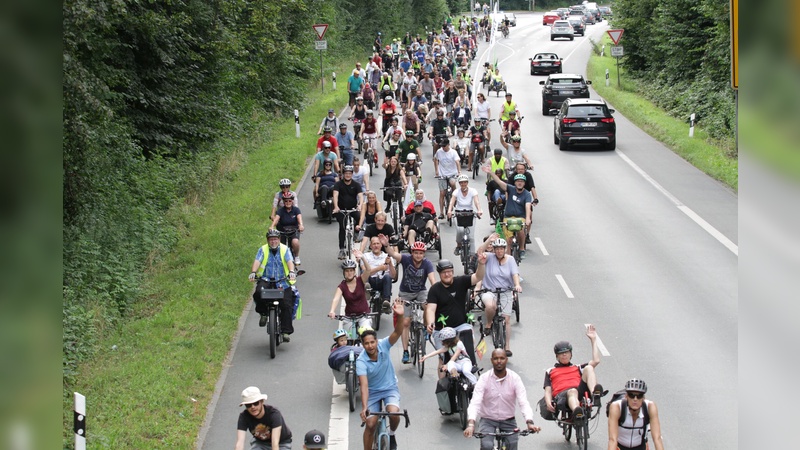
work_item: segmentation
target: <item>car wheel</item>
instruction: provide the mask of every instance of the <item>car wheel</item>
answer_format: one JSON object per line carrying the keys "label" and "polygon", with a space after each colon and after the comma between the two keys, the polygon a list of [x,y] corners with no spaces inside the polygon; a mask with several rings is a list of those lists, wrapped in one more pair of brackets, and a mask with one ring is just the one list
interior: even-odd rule
{"label": "car wheel", "polygon": [[535,75],[535,71],[531,70],[530,73],[531,75]]}
{"label": "car wheel", "polygon": [[606,144],[605,144],[604,148],[607,150],[615,150],[616,146],[616,141],[617,140],[613,139]]}
{"label": "car wheel", "polygon": [[564,150],[568,150],[569,146],[567,142],[563,139],[560,139],[559,144],[559,149],[563,151]]}
{"label": "car wheel", "polygon": [[549,115],[549,108],[545,105],[547,104],[543,104],[542,109],[542,115],[546,116]]}
{"label": "car wheel", "polygon": [[570,37],[570,41],[573,41],[574,40],[574,36],[572,37]]}
{"label": "car wheel", "polygon": [[560,141],[557,134],[554,131],[553,136],[553,140],[555,145],[558,145]]}
{"label": "car wheel", "polygon": [[555,39],[552,35],[551,37],[551,41],[554,41]]}

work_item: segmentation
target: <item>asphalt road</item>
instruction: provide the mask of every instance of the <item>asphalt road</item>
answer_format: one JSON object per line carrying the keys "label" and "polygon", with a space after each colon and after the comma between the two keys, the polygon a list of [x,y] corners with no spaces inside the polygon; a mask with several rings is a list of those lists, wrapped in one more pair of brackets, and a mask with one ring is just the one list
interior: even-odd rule
{"label": "asphalt road", "polygon": [[[527,58],[540,51],[554,51],[564,58],[566,72],[583,73],[590,53],[589,37],[598,41],[607,28],[606,22],[588,27],[586,37],[551,43],[548,28],[541,25],[541,14],[518,14],[518,27],[472,64],[476,72],[484,60],[497,61],[521,111],[523,143],[535,166],[534,175],[541,204],[534,209],[533,244],[520,268],[523,276],[522,319],[512,327],[513,356],[508,366],[522,376],[532,405],[542,396],[543,371],[554,364],[552,345],[563,338],[574,344],[574,363],[591,359],[589,342],[584,333],[585,324],[594,323],[605,349],[597,377],[610,392],[621,389],[628,378],[643,378],[649,385],[648,397],[658,403],[665,445],[669,448],[729,449],[738,447],[738,386],[737,195],[703,174],[616,113],[618,151],[581,150],[560,152],[552,140],[552,118],[541,116],[540,76],[530,76]],[[301,448],[304,433],[314,427],[329,433],[330,449],[360,448],[362,432],[357,412],[349,413],[343,388],[335,384],[326,362],[335,322],[326,317],[333,292],[341,277],[337,252],[337,225],[317,222],[311,203],[312,184],[308,178],[299,192],[307,229],[302,238],[302,264],[307,273],[298,283],[305,304],[291,342],[279,347],[276,359],[269,359],[265,329],[257,327],[258,316],[250,307],[243,318],[243,328],[222,379],[198,448],[211,450],[233,448],[241,390],[255,384],[270,396],[268,402],[281,409],[295,438],[293,448]],[[440,416],[434,394],[436,375],[431,361],[422,380],[412,366],[400,364],[401,347],[399,343],[392,350],[403,403],[411,417],[411,427],[396,434],[400,448],[477,448],[478,442],[463,437],[456,416]],[[569,448],[556,425],[537,417],[542,433],[521,438],[520,448]],[[437,194],[430,161],[430,142],[422,143],[424,190],[432,200]],[[596,419],[588,448],[606,448],[606,417]],[[443,226],[444,257],[454,260],[455,229]],[[260,242],[241,250],[245,275]],[[488,216],[478,222],[478,236],[486,236],[490,228]],[[380,336],[390,333],[392,321],[384,316]],[[382,186],[382,169],[371,180],[372,189]],[[494,123],[492,148],[499,146],[499,131]],[[495,117],[502,99],[491,97]],[[483,184],[477,180],[469,183],[483,193]],[[486,355],[480,366],[491,368]]]}

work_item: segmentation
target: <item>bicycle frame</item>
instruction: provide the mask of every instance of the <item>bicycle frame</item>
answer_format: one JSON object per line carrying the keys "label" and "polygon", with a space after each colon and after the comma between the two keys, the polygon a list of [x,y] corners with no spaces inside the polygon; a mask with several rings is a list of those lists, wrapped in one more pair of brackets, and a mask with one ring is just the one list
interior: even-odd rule
{"label": "bicycle frame", "polygon": [[351,210],[340,210],[340,213],[344,214],[345,225],[345,241],[346,259],[352,259],[352,252],[354,244],[355,231],[354,230],[354,220],[351,213],[356,213],[360,211],[357,209],[353,209]]}
{"label": "bicycle frame", "polygon": [[[373,442],[373,449],[382,450],[389,450],[389,434],[388,436],[389,425],[388,421],[390,416],[401,416],[405,418],[405,429],[410,425],[410,420],[408,416],[407,410],[404,409],[402,413],[398,412],[372,412],[368,410],[366,412],[367,417],[372,416],[378,416],[378,422],[375,430]],[[362,427],[366,425],[366,422],[362,423]]]}
{"label": "bicycle frame", "polygon": [[405,303],[406,307],[410,307],[412,311],[411,316],[411,322],[409,330],[409,352],[412,360],[412,364],[416,366],[420,379],[424,374],[424,361],[420,360],[426,353],[427,332],[424,323],[424,302],[408,301]]}
{"label": "bicycle frame", "polygon": [[512,431],[500,431],[499,428],[496,428],[494,433],[490,432],[481,433],[477,432],[473,434],[473,437],[478,438],[482,438],[488,436],[494,437],[494,450],[503,450],[507,448],[508,442],[508,437],[515,434],[519,434],[521,436],[526,436],[532,433],[528,430],[522,430],[516,429]]}

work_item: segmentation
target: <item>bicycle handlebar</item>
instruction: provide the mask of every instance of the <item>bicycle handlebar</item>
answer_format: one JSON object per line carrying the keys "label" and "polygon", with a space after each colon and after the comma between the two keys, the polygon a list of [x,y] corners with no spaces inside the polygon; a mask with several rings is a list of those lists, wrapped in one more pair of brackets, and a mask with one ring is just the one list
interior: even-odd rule
{"label": "bicycle handlebar", "polygon": [[[398,412],[370,412],[368,409],[365,413],[366,416],[377,416],[382,417],[387,416],[401,416],[405,418],[405,428],[408,428],[410,424],[410,420],[406,409],[404,409],[402,413]],[[365,423],[362,423],[362,427],[365,426]]]}
{"label": "bicycle handlebar", "polygon": [[526,429],[524,430],[514,429],[516,430],[510,431],[489,432],[481,433],[477,432],[473,433],[473,437],[477,438],[490,437],[494,437],[498,436],[503,437],[512,436],[510,435],[518,434],[521,436],[526,436],[533,433],[532,431]]}
{"label": "bicycle handlebar", "polygon": [[334,319],[344,321],[355,321],[362,318],[373,317],[377,316],[377,313],[371,312],[370,313],[366,313],[354,315],[334,315]]}

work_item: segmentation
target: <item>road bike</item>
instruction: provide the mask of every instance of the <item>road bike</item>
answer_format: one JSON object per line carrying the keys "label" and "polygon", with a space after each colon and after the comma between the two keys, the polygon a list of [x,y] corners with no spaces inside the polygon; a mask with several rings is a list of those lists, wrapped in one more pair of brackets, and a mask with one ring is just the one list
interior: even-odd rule
{"label": "road bike", "polygon": [[454,213],[458,227],[463,227],[464,231],[460,242],[458,245],[460,258],[464,271],[465,276],[473,273],[472,266],[472,262],[471,234],[471,230],[474,220],[475,212],[471,210],[456,210]]}
{"label": "road bike", "polygon": [[389,192],[391,197],[389,210],[390,220],[394,230],[397,235],[402,228],[401,217],[401,206],[400,206],[405,188],[402,186],[386,186],[379,189]]}
{"label": "road bike", "polygon": [[354,131],[354,135],[356,140],[356,150],[359,155],[362,151],[363,141],[360,136],[360,133],[362,125],[362,120],[358,119],[351,119],[353,122]]}
{"label": "road bike", "polygon": [[424,374],[424,361],[421,360],[426,353],[426,346],[428,338],[428,334],[424,324],[424,302],[410,301],[406,301],[405,306],[411,308],[411,318],[409,342],[409,351],[412,364],[416,366],[420,379]]}
{"label": "road bike", "polygon": [[470,153],[472,164],[471,168],[472,174],[472,178],[476,179],[480,171],[480,167],[483,161],[479,154],[479,148],[483,141],[477,142],[471,140],[470,145]]}
{"label": "road bike", "polygon": [[[380,327],[380,322],[383,311],[382,296],[381,298],[382,292],[379,290],[371,288],[373,287],[367,282],[365,286],[369,300],[370,309],[372,312],[374,318],[373,323],[373,327],[375,331],[379,331]],[[383,276],[389,276],[388,272]]]}
{"label": "road bike", "polygon": [[[350,412],[355,411],[356,402],[358,399],[358,393],[360,385],[356,372],[355,353],[352,349],[345,364],[345,372],[344,382],[348,397]],[[368,317],[374,317],[373,313],[368,314],[350,315],[336,315],[334,318],[343,322],[342,327],[347,330],[348,336],[348,345],[361,347],[361,338],[358,332],[358,321],[363,318]]]}
{"label": "road bike", "polygon": [[[372,412],[368,410],[366,412],[366,416],[377,416],[379,417],[377,425],[375,429],[373,443],[373,450],[390,450],[390,438],[388,433],[389,429],[389,416],[401,416],[405,418],[405,428],[409,428],[410,422],[407,411],[404,409],[402,413],[398,412]],[[362,427],[366,425],[366,422],[362,423]]]}
{"label": "road bike", "polygon": [[494,437],[494,443],[493,450],[506,450],[508,447],[508,436],[517,434],[521,436],[526,436],[532,433],[532,431],[515,429],[511,431],[502,431],[497,428],[496,427],[495,432],[485,432],[481,433],[477,432],[472,435],[476,438],[481,438],[489,436]]}
{"label": "road bike", "polygon": [[344,214],[345,226],[345,259],[353,259],[353,250],[355,234],[354,227],[354,220],[352,214],[360,211],[357,209],[352,209],[350,210],[340,210],[339,213]]}

